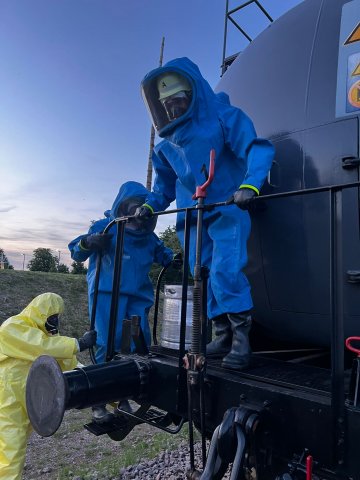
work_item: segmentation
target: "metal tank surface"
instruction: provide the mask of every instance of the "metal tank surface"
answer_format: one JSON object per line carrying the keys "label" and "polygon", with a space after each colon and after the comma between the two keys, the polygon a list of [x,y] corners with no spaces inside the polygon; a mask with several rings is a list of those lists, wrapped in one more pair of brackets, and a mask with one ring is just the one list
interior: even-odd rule
{"label": "metal tank surface", "polygon": [[[226,92],[230,97],[231,103],[245,111],[252,119],[259,136],[268,138],[275,144],[276,156],[268,180],[261,191],[263,195],[355,182],[359,180],[360,53],[359,0],[307,0],[298,5],[269,26],[240,54],[223,76],[216,90]],[[249,261],[247,272],[252,288],[256,320],[272,336],[280,339],[318,345],[330,345],[330,250],[329,195],[327,191],[304,196],[295,196],[270,200],[252,214],[252,233],[249,243]],[[359,188],[355,187],[344,190],[337,202],[340,235],[342,240],[341,252],[343,265],[341,288],[345,307],[345,336],[360,334],[360,261]]]}
{"label": "metal tank surface", "polygon": [[[182,285],[164,285],[164,298],[163,317],[161,335],[161,346],[172,349],[179,349],[180,335],[181,309],[182,289]],[[185,348],[189,349],[191,342],[192,309],[193,307],[193,288],[189,286],[188,290],[186,318]]]}

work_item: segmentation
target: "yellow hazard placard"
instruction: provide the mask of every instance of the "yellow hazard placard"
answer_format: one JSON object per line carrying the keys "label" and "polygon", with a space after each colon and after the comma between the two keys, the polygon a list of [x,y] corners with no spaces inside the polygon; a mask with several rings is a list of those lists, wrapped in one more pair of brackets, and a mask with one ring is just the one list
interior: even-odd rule
{"label": "yellow hazard placard", "polygon": [[352,73],[351,75],[352,77],[357,76],[359,75],[360,77],[360,62]]}

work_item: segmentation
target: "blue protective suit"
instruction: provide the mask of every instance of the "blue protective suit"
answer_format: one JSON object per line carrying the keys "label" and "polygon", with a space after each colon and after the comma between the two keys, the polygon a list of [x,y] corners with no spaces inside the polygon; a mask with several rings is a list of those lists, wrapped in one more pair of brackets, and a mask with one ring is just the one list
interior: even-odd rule
{"label": "blue protective suit", "polygon": [[[147,344],[151,344],[151,336],[148,321],[148,313],[153,303],[154,296],[152,284],[148,275],[153,262],[166,266],[172,261],[173,253],[157,236],[154,232],[135,231],[126,227],[125,232],[121,279],[116,331],[115,346],[116,351],[120,350],[122,323],[123,319],[136,315],[141,316],[141,324]],[[107,232],[114,234],[109,250],[104,252],[102,256],[95,326],[97,333],[97,343],[96,362],[100,363],[105,361],[110,314],[111,298],[116,236],[116,227],[115,225]],[[144,201],[148,193],[144,186],[139,183],[130,181],[122,185],[110,211],[106,211],[106,218],[96,221],[90,228],[88,234],[98,233],[103,231],[110,221],[119,216],[118,210],[121,204],[130,198],[140,198]],[[89,258],[89,264],[87,276],[88,287],[89,313],[91,315],[93,301],[97,253],[89,250],[84,250],[80,245],[80,241],[87,235],[81,235],[68,244],[72,259],[83,262]]]}
{"label": "blue protective suit", "polygon": [[[192,90],[191,104],[185,114],[161,128],[158,133],[163,139],[155,148],[153,154],[153,164],[156,174],[153,190],[147,197],[146,202],[154,211],[165,210],[175,198],[179,208],[190,206],[196,202],[192,199],[196,186],[204,183],[203,163],[208,169],[210,149],[216,149],[215,178],[207,190],[206,203],[225,201],[241,186],[251,188],[258,193],[271,166],[274,154],[274,148],[268,140],[257,137],[253,124],[244,112],[238,108],[231,106],[227,94],[221,93],[216,95],[208,83],[202,76],[197,66],[187,58],[180,58],[169,62],[164,66],[150,72],[143,80],[142,85],[145,96],[147,86],[154,82],[158,76],[166,72],[176,72],[185,76],[191,84]],[[208,288],[208,313],[209,319],[224,313],[236,313],[248,310],[252,307],[252,302],[249,283],[242,271],[247,262],[247,250],[246,246],[250,231],[250,218],[248,213],[233,205],[205,213],[202,246],[202,264],[208,266],[210,273]],[[190,256],[190,264],[193,270],[195,259],[195,231],[191,233]],[[177,229],[180,241],[183,242],[183,214],[178,214]]]}

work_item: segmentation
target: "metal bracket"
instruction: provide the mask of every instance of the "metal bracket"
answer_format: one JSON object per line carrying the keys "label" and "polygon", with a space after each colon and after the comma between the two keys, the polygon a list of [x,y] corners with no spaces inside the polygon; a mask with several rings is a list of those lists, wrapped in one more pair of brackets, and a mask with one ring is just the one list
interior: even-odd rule
{"label": "metal bracket", "polygon": [[342,168],[345,169],[354,169],[359,167],[360,165],[360,158],[357,158],[352,156],[350,157],[346,157],[342,158]]}
{"label": "metal bracket", "polygon": [[360,270],[351,270],[347,271],[347,279],[348,283],[357,284],[355,283],[360,283]]}
{"label": "metal bracket", "polygon": [[222,422],[214,431],[210,445],[207,462],[204,470],[200,477],[201,480],[221,480],[231,462],[233,465],[230,480],[245,480],[244,462],[248,444],[251,438],[255,433],[256,428],[259,422],[259,413],[244,407],[232,408],[226,411]]}

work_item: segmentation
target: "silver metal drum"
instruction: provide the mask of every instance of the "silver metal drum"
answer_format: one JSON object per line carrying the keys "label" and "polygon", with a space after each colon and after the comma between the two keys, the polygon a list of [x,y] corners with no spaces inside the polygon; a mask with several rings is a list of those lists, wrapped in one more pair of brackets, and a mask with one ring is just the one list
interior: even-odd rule
{"label": "silver metal drum", "polygon": [[[182,287],[181,285],[165,285],[164,290],[164,297],[163,318],[160,344],[164,347],[172,349],[179,349],[180,335],[181,309]],[[189,349],[191,345],[191,331],[192,319],[193,297],[193,288],[191,285],[188,289],[187,301],[186,318],[185,348]]]}

